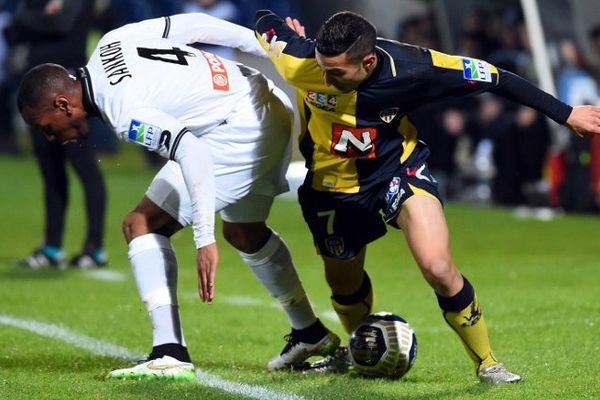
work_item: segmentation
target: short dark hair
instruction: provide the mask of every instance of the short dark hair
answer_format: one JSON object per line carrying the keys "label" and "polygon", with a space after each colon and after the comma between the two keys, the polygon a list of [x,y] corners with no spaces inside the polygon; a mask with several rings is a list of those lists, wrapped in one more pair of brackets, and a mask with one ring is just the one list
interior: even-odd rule
{"label": "short dark hair", "polygon": [[70,80],[68,71],[63,67],[57,64],[46,63],[38,65],[30,69],[23,77],[20,84],[17,95],[17,102],[18,110],[22,113],[25,108],[38,108],[44,105],[44,101],[50,95],[60,90],[67,89]]}
{"label": "short dark hair", "polygon": [[349,59],[354,59],[362,57],[374,50],[376,44],[377,32],[375,27],[361,15],[348,11],[342,11],[331,16],[321,27],[317,35],[316,42],[316,47],[319,53],[328,56],[336,56],[346,52]]}

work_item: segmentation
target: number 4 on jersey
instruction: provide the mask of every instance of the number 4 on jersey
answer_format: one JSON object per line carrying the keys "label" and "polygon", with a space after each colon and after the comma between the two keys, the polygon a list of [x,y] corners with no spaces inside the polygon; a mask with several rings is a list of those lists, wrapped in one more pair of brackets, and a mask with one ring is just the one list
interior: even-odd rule
{"label": "number 4 on jersey", "polygon": [[[195,57],[195,54],[182,50],[177,47],[173,47],[170,49],[164,49],[148,48],[138,47],[137,50],[139,56],[150,60],[159,61],[181,65],[189,66],[186,56]],[[174,56],[175,58],[169,57]]]}

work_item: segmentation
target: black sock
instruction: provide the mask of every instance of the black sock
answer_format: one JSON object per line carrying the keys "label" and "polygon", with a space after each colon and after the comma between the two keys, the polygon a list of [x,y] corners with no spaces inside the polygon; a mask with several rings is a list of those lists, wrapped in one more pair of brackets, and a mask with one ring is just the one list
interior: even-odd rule
{"label": "black sock", "polygon": [[176,343],[168,343],[153,347],[152,351],[148,358],[150,360],[157,359],[167,355],[176,359],[182,362],[186,362],[191,363],[191,360],[188,351],[186,347]]}
{"label": "black sock", "polygon": [[292,333],[294,338],[302,342],[314,344],[321,340],[328,332],[324,326],[318,318],[313,324],[305,328],[298,330],[292,328]]}

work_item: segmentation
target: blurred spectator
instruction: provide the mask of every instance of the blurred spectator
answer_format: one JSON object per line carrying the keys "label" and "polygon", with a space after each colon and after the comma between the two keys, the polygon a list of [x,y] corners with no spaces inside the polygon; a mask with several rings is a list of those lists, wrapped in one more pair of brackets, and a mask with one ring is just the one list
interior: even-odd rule
{"label": "blurred spectator", "polygon": [[246,27],[253,29],[254,23],[254,16],[257,10],[264,9],[270,9],[278,15],[289,16],[293,16],[303,20],[302,16],[299,13],[299,6],[300,0],[233,0],[239,11],[237,20],[235,22]]}
{"label": "blurred spectator", "polygon": [[117,27],[128,23],[138,22],[147,19],[171,15],[181,13],[184,1],[185,0],[112,0],[111,5],[119,20]]}
{"label": "blurred spectator", "polygon": [[[496,96],[479,96],[475,101],[479,104],[470,103],[471,110],[470,137],[473,144],[472,167],[477,183],[473,193],[462,197],[471,200],[483,201],[486,193],[490,195],[492,201],[498,204],[512,205],[525,204],[535,206],[543,206],[547,204],[547,189],[542,176],[543,168],[550,142],[550,133],[543,116],[528,107],[520,106]],[[534,81],[532,59],[528,52],[528,43],[522,17],[517,9],[510,8],[503,10],[489,10],[477,9],[468,15],[464,24],[465,30],[463,37],[463,54],[471,57],[485,59],[496,66],[516,73]]]}
{"label": "blurred spectator", "polygon": [[238,10],[235,4],[227,0],[187,0],[183,7],[183,12],[188,13],[200,12],[228,21],[235,21],[238,15]]}
{"label": "blurred spectator", "polygon": [[[198,12],[210,15],[214,17],[228,21],[235,22],[238,15],[238,10],[234,3],[227,0],[188,0],[184,5],[182,10],[186,13],[191,13]],[[202,49],[220,56],[227,59],[234,59],[235,54],[233,48],[220,46],[203,44],[201,47]]]}
{"label": "blurred spectator", "polygon": [[492,52],[498,48],[498,38],[494,36],[496,27],[495,22],[497,17],[494,13],[483,8],[474,8],[466,15],[463,24],[463,40],[472,48],[471,57],[486,59]]}
{"label": "blurred spectator", "polygon": [[[554,194],[558,188],[558,204],[566,210],[579,211],[591,211],[598,210],[597,183],[593,181],[597,176],[597,170],[593,175],[592,150],[592,140],[576,137],[565,131],[568,138],[568,146],[562,157],[562,173],[554,173],[559,177],[554,181]],[[573,105],[592,104],[600,104],[600,98],[597,85],[583,56],[582,52],[574,40],[570,39],[564,39],[560,42],[559,51],[563,65],[558,80],[558,93],[561,100]]]}
{"label": "blurred spectator", "polygon": [[[17,145],[15,128],[13,122],[14,109],[12,96],[14,92],[14,88],[9,77],[8,64],[8,54],[9,56],[8,46],[3,35],[0,35],[0,154],[4,154],[15,155],[20,153],[19,149]],[[0,33],[9,25],[15,5],[14,2],[6,1],[0,2]]]}
{"label": "blurred spectator", "polygon": [[[102,246],[103,239],[106,196],[104,183],[94,152],[89,143],[81,142],[63,145],[45,140],[42,132],[32,130],[31,135],[35,155],[39,164],[44,184],[45,234],[42,246],[20,262],[21,265],[32,268],[42,268],[52,266],[62,268],[66,264],[62,247],[65,216],[68,200],[68,183],[66,171],[66,164],[68,160],[82,182],[85,194],[87,220],[88,224],[87,234],[80,253],[72,258],[70,264],[77,267],[92,267],[106,264],[107,258]],[[19,72],[23,73],[32,67],[41,63],[52,62],[74,68],[85,65],[87,36],[92,20],[94,9],[94,0],[22,0],[10,26],[4,31],[10,44],[25,51],[24,64]]]}
{"label": "blurred spectator", "polygon": [[[595,194],[596,203],[600,205],[600,138],[595,137],[591,139],[591,173],[592,187]],[[589,37],[592,47],[597,59],[600,60],[600,25],[597,25],[591,29],[589,33]],[[593,70],[597,85],[600,85],[600,65],[596,64]]]}
{"label": "blurred spectator", "polygon": [[401,21],[398,27],[397,37],[400,42],[408,43],[419,46],[429,48],[436,49],[440,49],[439,38],[434,17],[432,13],[428,13],[423,15],[417,15],[409,17]]}
{"label": "blurred spectator", "polygon": [[[588,36],[592,51],[595,53],[596,59],[600,61],[600,23],[590,29],[588,33]],[[600,81],[600,64],[597,63],[593,68],[594,75],[597,81]]]}

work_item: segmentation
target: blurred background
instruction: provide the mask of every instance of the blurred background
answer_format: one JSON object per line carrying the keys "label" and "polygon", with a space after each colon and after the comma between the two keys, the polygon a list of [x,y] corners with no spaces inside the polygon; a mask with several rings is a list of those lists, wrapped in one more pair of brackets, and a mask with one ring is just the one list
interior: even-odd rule
{"label": "blurred background", "polygon": [[[571,105],[600,104],[598,90],[600,79],[600,20],[596,0],[333,0],[326,1],[307,0],[95,0],[92,28],[88,38],[88,54],[103,33],[126,23],[182,12],[204,12],[251,28],[255,11],[262,8],[271,9],[282,16],[294,16],[305,24],[308,36],[314,37],[321,23],[336,11],[351,10],[362,14],[376,25],[380,36],[449,53],[479,58],[523,76]],[[532,110],[493,95],[484,95],[432,104],[419,110],[412,116],[419,128],[421,137],[432,149],[430,164],[446,200],[468,203],[514,207],[517,215],[550,218],[563,212],[599,213],[600,207],[600,138],[580,139]],[[0,157],[31,157],[31,138],[15,109],[15,93],[20,77],[26,70],[31,42],[19,40],[17,29],[22,8],[33,3],[45,3],[45,9],[68,6],[69,0],[32,1],[0,0],[0,26],[4,33],[0,38]],[[270,62],[224,49],[210,48],[222,56],[239,60],[262,71],[293,97],[293,90],[278,78]],[[98,154],[119,154],[121,146],[108,129],[96,122],[91,141]],[[156,169],[162,162],[146,151],[139,161]],[[295,165],[291,175],[294,179],[302,174],[302,167]]]}

